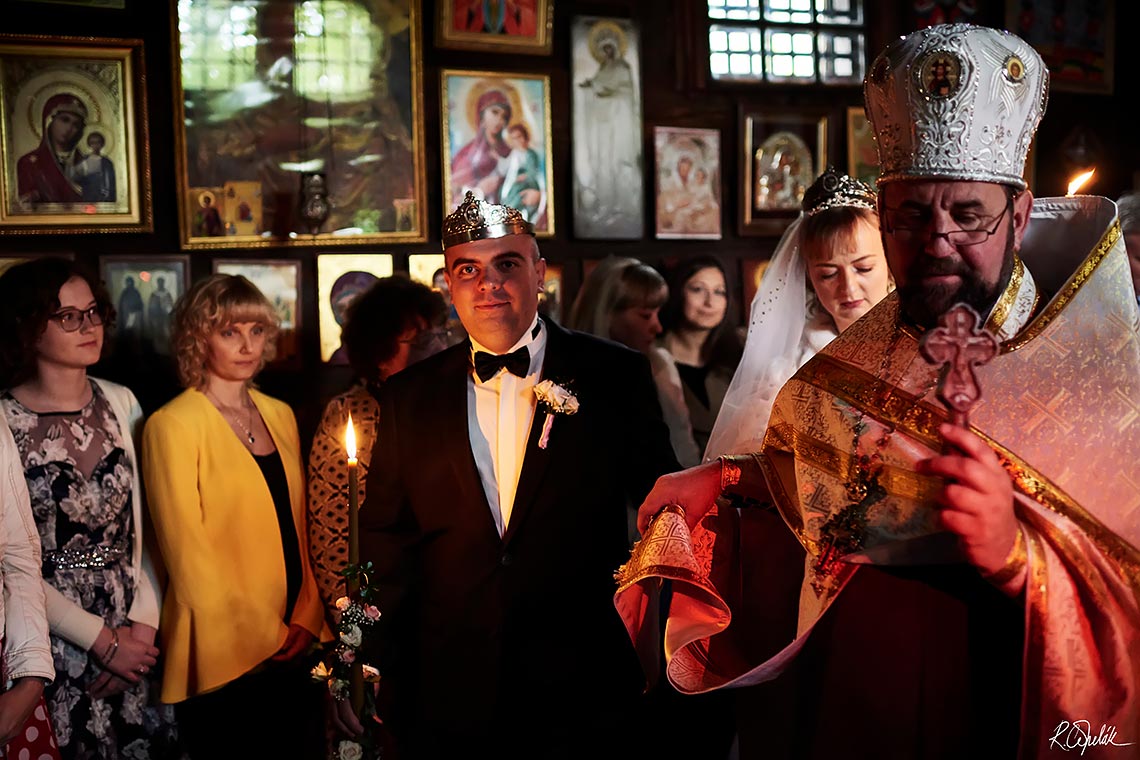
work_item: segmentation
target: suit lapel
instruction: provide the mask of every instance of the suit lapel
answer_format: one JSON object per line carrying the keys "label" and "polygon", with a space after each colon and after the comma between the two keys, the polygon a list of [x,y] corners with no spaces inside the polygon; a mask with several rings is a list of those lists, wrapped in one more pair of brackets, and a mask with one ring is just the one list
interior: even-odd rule
{"label": "suit lapel", "polygon": [[455,355],[441,374],[442,383],[438,409],[441,422],[438,428],[442,436],[440,447],[451,465],[460,490],[460,503],[474,511],[473,518],[476,523],[483,522],[497,539],[498,533],[471,448],[468,421],[468,378],[470,371],[470,343],[466,341],[456,349]]}
{"label": "suit lapel", "polygon": [[[567,419],[565,415],[556,415],[547,448],[540,448],[538,444],[546,414],[545,409],[539,404],[535,410],[528,438],[511,517],[503,538],[504,545],[510,541],[532,507],[550,462],[565,450],[567,435]],[[571,379],[566,346],[569,333],[557,325],[544,320],[547,330],[547,343],[540,380],[550,379],[557,383],[565,383]]]}

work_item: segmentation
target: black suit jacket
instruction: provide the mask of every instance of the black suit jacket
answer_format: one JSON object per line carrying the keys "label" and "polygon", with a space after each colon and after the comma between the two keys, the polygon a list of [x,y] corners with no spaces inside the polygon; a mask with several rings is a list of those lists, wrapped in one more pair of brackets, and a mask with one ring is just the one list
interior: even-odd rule
{"label": "black suit jacket", "polygon": [[541,377],[569,387],[581,403],[575,416],[556,415],[546,450],[538,447],[544,412],[540,405],[535,411],[511,517],[504,537],[497,533],[470,446],[467,409],[470,344],[465,342],[418,363],[390,379],[381,393],[380,431],[360,518],[362,559],[374,562],[382,612],[377,658],[391,706],[388,722],[407,747],[442,747],[446,737],[467,739],[470,753],[484,740],[501,753],[505,738],[531,736],[554,746],[566,731],[579,737],[612,717],[629,720],[624,706],[636,700],[644,682],[632,646],[613,605],[614,570],[629,557],[627,507],[638,506],[659,475],[677,469],[646,357],[615,343],[568,331],[547,321],[547,345]]}

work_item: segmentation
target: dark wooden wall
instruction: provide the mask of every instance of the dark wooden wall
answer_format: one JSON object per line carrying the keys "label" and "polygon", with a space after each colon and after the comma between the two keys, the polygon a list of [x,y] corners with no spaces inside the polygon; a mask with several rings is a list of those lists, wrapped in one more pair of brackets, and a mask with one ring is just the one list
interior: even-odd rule
{"label": "dark wooden wall", "polygon": [[[476,53],[435,47],[435,1],[423,0],[423,74],[429,243],[362,248],[395,254],[397,270],[406,269],[406,254],[438,249],[441,208],[439,69],[452,68],[541,73],[551,76],[556,236],[540,243],[546,258],[564,266],[564,294],[571,299],[581,280],[582,259],[597,259],[613,253],[640,257],[661,267],[689,254],[714,253],[725,259],[735,280],[731,287],[740,295],[739,273],[742,260],[768,258],[777,239],[738,236],[738,108],[744,102],[763,107],[827,107],[835,126],[830,143],[834,164],[846,167],[845,110],[862,103],[860,87],[828,88],[720,84],[706,79],[705,0],[556,0],[552,55],[546,56]],[[576,14],[633,18],[641,29],[642,96],[644,125],[646,230],[641,241],[576,241],[571,234],[570,22]],[[167,254],[179,252],[178,203],[175,177],[171,26],[172,4],[166,0],[128,0],[125,11],[7,0],[4,32],[80,36],[137,37],[145,42],[155,226],[154,233],[0,237],[0,251],[67,251],[97,269],[99,256],[107,254]],[[1112,96],[1054,92],[1037,138],[1035,194],[1063,195],[1077,146],[1084,145],[1099,172],[1087,192],[1115,197],[1132,186],[1139,150],[1125,115],[1140,94],[1139,80],[1122,75],[1129,69],[1121,65],[1131,42],[1127,33],[1116,35],[1116,90]],[[653,238],[652,130],[655,125],[716,128],[722,135],[722,241],[660,241]],[[215,257],[293,258],[302,262],[302,371],[265,371],[261,387],[295,405],[304,434],[314,426],[324,399],[346,381],[345,375],[320,364],[315,293],[317,248],[270,249],[191,252],[192,279],[208,275]],[[866,0],[869,27],[868,62],[890,39],[914,29],[917,23],[912,0]],[[178,391],[169,367],[127,366],[108,360],[101,373],[133,387],[149,411]],[[1004,25],[1005,0],[979,0],[973,21],[999,27]],[[1114,28],[1132,31],[1140,20],[1140,4],[1118,0]],[[742,318],[738,302],[733,317]]]}

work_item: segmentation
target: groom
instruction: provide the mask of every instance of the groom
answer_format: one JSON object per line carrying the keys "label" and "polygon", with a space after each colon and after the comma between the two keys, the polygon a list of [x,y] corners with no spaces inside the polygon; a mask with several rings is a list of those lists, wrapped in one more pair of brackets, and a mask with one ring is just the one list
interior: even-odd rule
{"label": "groom", "polygon": [[[361,514],[361,560],[374,562],[382,614],[376,663],[381,671],[382,716],[405,757],[587,757],[624,749],[645,723],[629,720],[641,706],[643,675],[612,602],[613,572],[628,556],[627,503],[638,504],[659,475],[677,469],[646,358],[616,344],[566,330],[536,314],[546,266],[529,225],[515,209],[478,200],[470,193],[442,227],[446,274],[454,306],[470,339],[398,373],[382,390],[379,440]],[[556,384],[565,412],[551,411],[535,397],[548,380]]]}

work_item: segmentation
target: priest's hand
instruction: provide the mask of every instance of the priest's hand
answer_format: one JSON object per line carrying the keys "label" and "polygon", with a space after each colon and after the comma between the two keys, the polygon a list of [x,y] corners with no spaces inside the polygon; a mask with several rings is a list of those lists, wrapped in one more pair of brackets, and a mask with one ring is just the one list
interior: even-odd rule
{"label": "priest's hand", "polygon": [[668,504],[676,504],[684,509],[688,526],[691,531],[711,508],[722,491],[721,486],[722,463],[715,460],[679,472],[667,474],[658,479],[638,510],[637,526],[640,533],[644,534],[650,521]]}
{"label": "priest's hand", "polygon": [[[942,424],[938,430],[948,447],[948,452],[919,462],[916,469],[919,473],[943,478],[947,481],[935,498],[941,506],[940,521],[942,527],[958,536],[960,545],[967,559],[984,577],[991,577],[1003,570],[1015,544],[1020,526],[1013,509],[1014,499],[1012,481],[995,454],[981,438],[967,429],[951,424]],[[1024,569],[1013,578],[998,585],[1010,596],[1018,594],[1024,586],[1026,574]]]}

